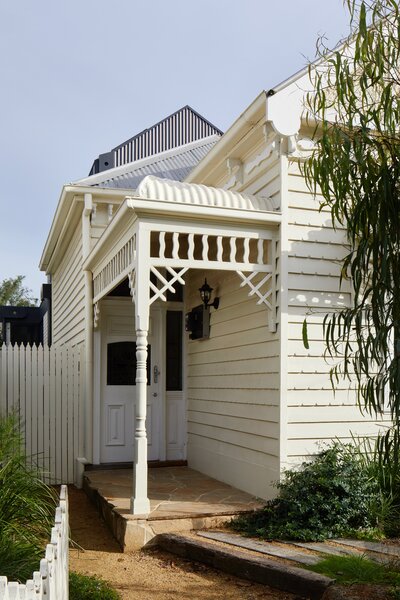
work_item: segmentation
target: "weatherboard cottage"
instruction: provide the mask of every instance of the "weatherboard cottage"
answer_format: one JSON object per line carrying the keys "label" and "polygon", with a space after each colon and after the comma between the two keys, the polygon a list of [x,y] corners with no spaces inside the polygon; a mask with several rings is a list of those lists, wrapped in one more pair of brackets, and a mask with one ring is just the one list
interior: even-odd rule
{"label": "weatherboard cottage", "polygon": [[[311,132],[302,118],[303,91],[309,84],[306,70],[267,92],[262,92],[224,134],[187,107],[126,143],[124,150],[112,153],[112,167],[100,171],[98,162],[89,178],[64,186],[40,264],[52,281],[52,344],[84,346],[85,391],[81,408],[82,440],[75,461],[75,477],[78,481],[86,464],[117,464],[134,461],[134,485],[131,508],[135,515],[149,512],[147,478],[149,461],[186,461],[190,467],[265,499],[276,493],[272,485],[284,468],[314,453],[321,442],[377,432],[377,423],[359,413],[354,390],[342,381],[334,395],[324,354],[322,320],[326,312],[350,303],[351,290],[348,281],[339,286],[340,262],[345,252],[345,230],[332,227],[329,211],[319,209],[319,201],[309,192],[299,166],[312,149]],[[305,349],[302,339],[302,321],[308,316],[310,347]],[[143,154],[132,154],[134,145],[146,148]],[[213,289],[209,294],[204,281]]]}

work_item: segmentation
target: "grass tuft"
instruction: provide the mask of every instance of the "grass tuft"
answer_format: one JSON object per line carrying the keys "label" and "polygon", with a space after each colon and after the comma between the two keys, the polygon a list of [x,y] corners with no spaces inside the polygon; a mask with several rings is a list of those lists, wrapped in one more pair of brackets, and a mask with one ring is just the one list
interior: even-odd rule
{"label": "grass tuft", "polygon": [[370,584],[400,586],[400,573],[397,567],[389,563],[383,564],[374,562],[364,556],[330,556],[315,565],[308,567],[312,571],[325,575],[334,579],[340,584]]}
{"label": "grass tuft", "polygon": [[0,417],[0,574],[10,580],[23,582],[32,576],[33,571],[38,570],[40,560],[44,555],[44,548],[49,539],[55,508],[55,495],[51,489],[41,481],[39,473],[36,468],[27,465],[27,460],[22,448],[22,444],[18,420],[16,416]]}

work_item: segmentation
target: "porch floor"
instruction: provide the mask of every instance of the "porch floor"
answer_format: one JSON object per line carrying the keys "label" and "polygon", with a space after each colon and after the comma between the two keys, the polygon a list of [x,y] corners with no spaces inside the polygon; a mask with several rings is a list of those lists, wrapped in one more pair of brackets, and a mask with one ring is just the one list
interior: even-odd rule
{"label": "porch floor", "polygon": [[130,503],[133,487],[133,469],[99,470],[84,472],[84,489],[97,505],[123,549],[127,550],[143,546],[159,533],[185,531],[218,526],[238,514],[251,511],[261,507],[263,503],[254,497],[187,467],[162,467],[149,469],[148,480],[148,489],[150,504],[150,513],[146,515],[130,515]]}

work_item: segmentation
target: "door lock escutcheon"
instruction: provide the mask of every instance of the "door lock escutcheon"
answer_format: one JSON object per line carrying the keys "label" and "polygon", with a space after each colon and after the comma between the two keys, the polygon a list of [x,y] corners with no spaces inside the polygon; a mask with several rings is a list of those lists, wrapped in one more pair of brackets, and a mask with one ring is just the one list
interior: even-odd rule
{"label": "door lock escutcheon", "polygon": [[154,383],[158,383],[158,377],[160,373],[160,372],[157,365],[154,365],[153,370],[153,379]]}

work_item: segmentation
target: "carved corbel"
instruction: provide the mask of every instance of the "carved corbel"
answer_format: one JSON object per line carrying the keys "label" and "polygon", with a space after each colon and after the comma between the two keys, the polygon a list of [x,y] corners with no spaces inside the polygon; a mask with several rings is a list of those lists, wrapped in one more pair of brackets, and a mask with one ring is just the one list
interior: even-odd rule
{"label": "carved corbel", "polygon": [[96,302],[94,306],[94,310],[93,325],[95,329],[97,328],[99,323],[100,317],[100,307],[98,302]]}
{"label": "carved corbel", "polygon": [[130,292],[131,297],[133,302],[135,301],[136,289],[136,272],[137,271],[133,270],[128,274],[128,281]]}
{"label": "carved corbel", "polygon": [[293,135],[288,138],[288,153],[291,157],[296,158],[305,158],[309,157],[311,153],[315,148],[315,143],[312,139],[307,137],[301,138],[297,135]]}
{"label": "carved corbel", "polygon": [[230,178],[224,188],[227,190],[234,188],[238,184],[243,184],[243,164],[241,160],[236,158],[227,158],[227,166]]}
{"label": "carved corbel", "polygon": [[272,156],[278,159],[280,151],[280,137],[276,133],[270,123],[265,123],[263,127],[263,132],[265,143],[265,148],[252,160],[247,163],[245,167],[245,173],[249,174],[257,167],[262,163]]}

